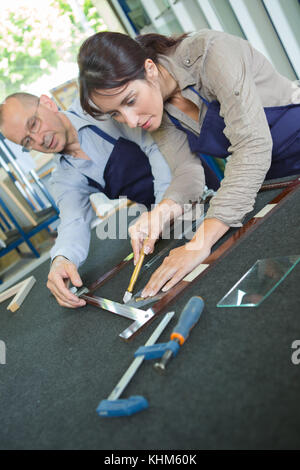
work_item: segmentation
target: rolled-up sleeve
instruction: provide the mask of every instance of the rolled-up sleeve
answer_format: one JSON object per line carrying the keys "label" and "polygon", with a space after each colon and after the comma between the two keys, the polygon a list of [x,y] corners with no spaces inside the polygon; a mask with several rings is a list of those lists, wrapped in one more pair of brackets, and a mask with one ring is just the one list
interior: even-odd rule
{"label": "rolled-up sleeve", "polygon": [[89,200],[89,196],[94,190],[89,187],[84,176],[72,168],[66,169],[60,168],[54,171],[51,180],[51,191],[54,195],[58,207],[60,211],[60,224],[58,227],[58,235],[54,246],[51,251],[51,259],[59,255],[66,257],[78,267],[84,262],[87,257],[89,248],[91,231],[90,224],[94,214],[92,207]]}
{"label": "rolled-up sleeve", "polygon": [[242,225],[243,218],[253,207],[257,193],[271,164],[272,140],[266,117],[251,71],[251,46],[246,42],[227,36],[226,40],[218,38],[213,41],[202,64],[202,82],[216,98],[220,104],[220,115],[224,118],[225,124],[224,133],[231,144],[227,151],[231,155],[225,169],[224,178],[218,191],[211,201],[206,218],[216,218],[230,226],[237,227]]}

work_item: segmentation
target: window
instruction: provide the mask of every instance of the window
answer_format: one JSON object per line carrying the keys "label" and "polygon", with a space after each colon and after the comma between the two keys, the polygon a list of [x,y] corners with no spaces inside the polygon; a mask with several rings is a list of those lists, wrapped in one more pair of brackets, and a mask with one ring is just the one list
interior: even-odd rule
{"label": "window", "polygon": [[50,94],[49,90],[67,81],[77,77],[77,71],[76,56],[80,45],[85,38],[96,32],[107,29],[96,8],[91,0],[10,0],[1,6],[0,17],[0,98],[1,102],[7,95],[15,92],[24,91],[38,95],[42,93]]}

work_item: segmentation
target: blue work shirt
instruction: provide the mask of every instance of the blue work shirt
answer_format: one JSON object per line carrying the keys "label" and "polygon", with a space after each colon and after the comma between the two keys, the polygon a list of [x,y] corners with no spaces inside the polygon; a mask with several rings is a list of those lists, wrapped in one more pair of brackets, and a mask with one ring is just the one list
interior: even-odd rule
{"label": "blue work shirt", "polygon": [[[51,191],[55,198],[56,203],[60,211],[60,223],[58,229],[58,236],[54,246],[51,251],[51,258],[61,255],[73,262],[78,267],[84,262],[88,254],[90,239],[90,225],[95,213],[88,197],[99,190],[89,184],[87,176],[105,188],[105,182],[103,176],[104,170],[114,146],[96,134],[88,125],[92,124],[99,127],[108,134],[116,139],[122,137],[137,143],[149,159],[153,176],[155,203],[160,202],[171,181],[171,172],[166,162],[150,134],[140,128],[132,129],[111,119],[103,121],[99,121],[84,113],[77,99],[68,111],[64,113],[78,132],[79,140],[82,149],[91,160],[84,160],[65,154],[56,154],[55,159],[56,167],[52,174],[51,181]],[[73,115],[70,111],[75,111],[77,115]]]}

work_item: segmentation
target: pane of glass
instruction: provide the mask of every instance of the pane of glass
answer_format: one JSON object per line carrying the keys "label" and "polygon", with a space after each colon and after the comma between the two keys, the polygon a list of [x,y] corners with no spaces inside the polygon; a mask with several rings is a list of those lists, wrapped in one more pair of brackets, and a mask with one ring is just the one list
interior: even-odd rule
{"label": "pane of glass", "polygon": [[243,276],[217,304],[217,307],[254,307],[260,305],[286,277],[300,260],[300,255],[291,255],[289,256],[265,259],[258,260]]}

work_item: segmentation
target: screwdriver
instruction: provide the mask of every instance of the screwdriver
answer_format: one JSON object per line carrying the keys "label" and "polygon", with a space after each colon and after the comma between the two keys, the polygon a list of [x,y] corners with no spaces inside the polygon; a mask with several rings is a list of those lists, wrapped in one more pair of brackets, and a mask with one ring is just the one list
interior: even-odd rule
{"label": "screwdriver", "polygon": [[[192,296],[184,308],[179,318],[179,320],[172,333],[170,338],[175,344],[176,342],[179,346],[176,347],[182,346],[188,337],[191,330],[199,320],[203,310],[204,306],[204,300],[199,296]],[[175,352],[170,348],[165,351],[160,361],[154,364],[154,368],[159,372],[163,373],[165,370],[167,364]]]}

